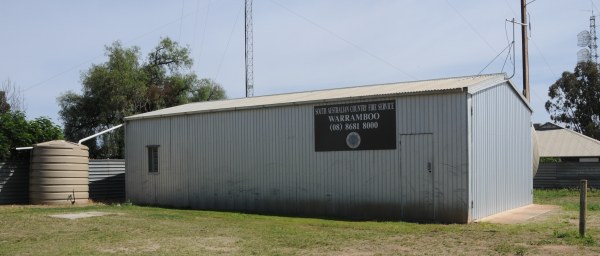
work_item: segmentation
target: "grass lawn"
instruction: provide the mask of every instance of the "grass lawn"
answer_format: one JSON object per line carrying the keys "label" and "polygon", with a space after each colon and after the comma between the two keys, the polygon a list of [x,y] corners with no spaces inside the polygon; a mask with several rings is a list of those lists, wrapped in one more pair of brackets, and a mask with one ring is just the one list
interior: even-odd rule
{"label": "grass lawn", "polygon": [[[443,254],[460,255],[523,255],[600,255],[600,191],[588,192],[588,236],[582,239],[578,235],[578,192],[567,190],[535,190],[535,203],[560,205],[564,211],[549,215],[526,224],[514,225],[479,223],[464,225],[421,224],[398,222],[360,222],[272,216],[221,212],[170,209],[124,205],[93,205],[82,207],[18,206],[0,206],[0,255],[103,255],[107,254],[152,255],[365,255],[439,255]],[[73,220],[53,218],[47,215],[63,213],[87,212],[98,211],[112,213],[111,215]]]}

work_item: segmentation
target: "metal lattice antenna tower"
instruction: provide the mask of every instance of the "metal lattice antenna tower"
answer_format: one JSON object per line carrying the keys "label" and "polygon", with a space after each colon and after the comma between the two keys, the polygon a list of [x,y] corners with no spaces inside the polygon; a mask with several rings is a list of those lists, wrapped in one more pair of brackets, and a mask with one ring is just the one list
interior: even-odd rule
{"label": "metal lattice antenna tower", "polygon": [[246,97],[252,97],[254,92],[253,83],[253,31],[252,8],[252,0],[245,0],[245,60],[246,82]]}
{"label": "metal lattice antenna tower", "polygon": [[595,17],[592,10],[592,15],[590,18],[590,45],[589,44],[591,58],[593,58],[594,62],[594,63],[598,64],[597,41],[596,28],[595,21]]}

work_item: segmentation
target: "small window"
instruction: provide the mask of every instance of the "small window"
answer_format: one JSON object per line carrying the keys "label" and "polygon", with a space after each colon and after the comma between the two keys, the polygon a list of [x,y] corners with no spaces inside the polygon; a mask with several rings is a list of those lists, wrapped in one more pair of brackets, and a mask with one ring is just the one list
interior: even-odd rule
{"label": "small window", "polygon": [[147,145],[148,151],[148,172],[151,173],[158,173],[158,150],[159,146],[157,145],[149,145],[148,147]]}

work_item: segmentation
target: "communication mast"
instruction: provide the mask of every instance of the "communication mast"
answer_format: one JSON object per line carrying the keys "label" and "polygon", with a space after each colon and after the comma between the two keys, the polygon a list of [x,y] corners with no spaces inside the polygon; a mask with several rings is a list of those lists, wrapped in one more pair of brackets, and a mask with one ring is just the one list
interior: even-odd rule
{"label": "communication mast", "polygon": [[578,51],[577,56],[577,63],[584,62],[592,61],[597,64],[598,64],[597,42],[597,38],[595,21],[595,17],[592,10],[592,16],[590,16],[590,26],[589,31],[584,30],[579,33],[577,37],[578,37],[578,41],[577,45],[584,48]]}
{"label": "communication mast", "polygon": [[252,8],[252,0],[245,0],[245,61],[246,83],[246,97],[253,97],[253,36],[253,31]]}
{"label": "communication mast", "polygon": [[590,18],[590,35],[591,39],[590,46],[591,56],[594,60],[594,63],[598,64],[597,41],[596,28],[595,21],[595,17],[592,10],[592,15]]}

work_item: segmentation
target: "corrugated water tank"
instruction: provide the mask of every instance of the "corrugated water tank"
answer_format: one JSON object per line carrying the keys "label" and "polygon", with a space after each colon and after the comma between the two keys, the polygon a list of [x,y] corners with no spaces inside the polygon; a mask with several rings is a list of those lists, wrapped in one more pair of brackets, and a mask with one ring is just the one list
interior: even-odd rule
{"label": "corrugated water tank", "polygon": [[88,175],[89,152],[86,146],[80,145],[62,140],[57,140],[41,143],[34,145],[31,158],[29,191],[31,204],[83,204],[88,203],[89,194]]}
{"label": "corrugated water tank", "polygon": [[533,151],[532,160],[532,177],[535,177],[539,167],[540,156],[539,153],[539,147],[538,142],[537,133],[533,127],[531,129],[532,136],[531,134],[532,146],[532,153]]}

